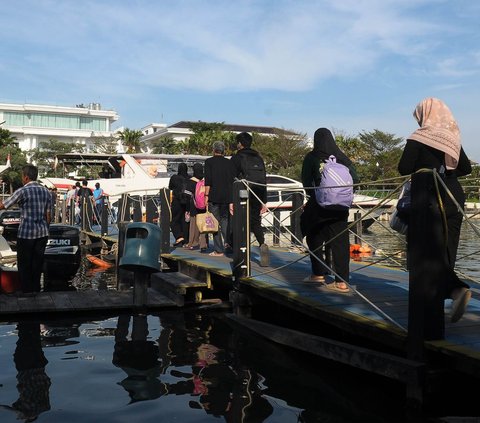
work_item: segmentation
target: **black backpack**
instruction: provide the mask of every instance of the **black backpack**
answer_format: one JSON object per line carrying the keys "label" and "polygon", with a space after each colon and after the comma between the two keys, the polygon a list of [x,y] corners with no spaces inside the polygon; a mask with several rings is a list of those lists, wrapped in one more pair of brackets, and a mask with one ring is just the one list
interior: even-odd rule
{"label": "black backpack", "polygon": [[242,178],[252,182],[265,185],[266,183],[266,170],[264,162],[261,156],[255,151],[251,149],[251,152],[242,154],[241,168]]}

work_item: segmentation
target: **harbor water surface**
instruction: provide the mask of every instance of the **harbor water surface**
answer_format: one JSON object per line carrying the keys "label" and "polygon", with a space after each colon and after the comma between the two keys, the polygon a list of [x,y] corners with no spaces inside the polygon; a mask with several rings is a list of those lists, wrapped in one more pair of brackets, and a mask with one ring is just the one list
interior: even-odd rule
{"label": "harbor water surface", "polygon": [[[170,311],[155,315],[125,315],[45,320],[29,320],[0,323],[0,421],[4,423],[17,421],[72,422],[207,422],[211,421],[240,422],[404,422],[404,387],[336,364],[277,346],[239,331],[230,325],[223,311]],[[84,260],[72,283],[76,289],[108,289],[115,285],[115,273],[113,269],[98,271]],[[383,242],[377,248],[387,253],[402,249],[402,239],[383,237],[383,229],[373,229],[365,238]],[[478,251],[478,238],[464,225],[459,257]],[[458,262],[471,274],[479,271],[474,254]],[[397,257],[401,262],[405,258],[399,253]]]}

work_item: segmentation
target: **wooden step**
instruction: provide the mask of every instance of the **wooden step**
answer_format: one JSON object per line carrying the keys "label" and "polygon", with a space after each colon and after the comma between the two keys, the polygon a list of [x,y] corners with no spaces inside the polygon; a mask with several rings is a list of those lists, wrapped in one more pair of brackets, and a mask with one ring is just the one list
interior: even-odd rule
{"label": "wooden step", "polygon": [[[63,313],[83,311],[97,311],[130,310],[134,309],[133,296],[133,290],[124,291],[108,290],[97,291],[93,290],[86,291],[70,291],[44,292],[38,293],[32,296],[20,296],[0,294],[0,318],[11,315],[38,313]],[[171,299],[152,289],[148,289],[146,309],[151,310],[167,309],[177,306]]]}
{"label": "wooden step", "polygon": [[211,288],[207,282],[203,282],[181,273],[177,272],[158,272],[151,275],[151,287],[174,301],[180,307],[184,306],[186,302],[191,302],[198,303],[202,302],[203,293]]}

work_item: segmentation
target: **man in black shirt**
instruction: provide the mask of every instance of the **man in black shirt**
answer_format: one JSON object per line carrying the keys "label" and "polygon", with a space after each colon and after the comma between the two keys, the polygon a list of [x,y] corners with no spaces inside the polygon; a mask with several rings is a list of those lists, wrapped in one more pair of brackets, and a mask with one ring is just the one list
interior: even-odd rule
{"label": "man in black shirt", "polygon": [[233,201],[232,196],[233,189],[234,171],[231,160],[224,158],[225,148],[224,142],[216,141],[213,146],[213,157],[208,158],[205,162],[204,168],[205,176],[205,199],[207,203],[209,211],[215,216],[219,223],[220,229],[213,237],[214,245],[214,251],[209,254],[213,256],[223,256],[225,251],[225,243],[228,234],[227,232],[230,213],[229,208]]}
{"label": "man in black shirt", "polygon": [[249,216],[250,227],[260,245],[260,252],[261,256],[260,263],[263,266],[269,266],[268,251],[268,247],[265,243],[265,239],[263,229],[261,225],[261,216],[266,210],[265,204],[267,200],[266,171],[265,165],[263,159],[257,151],[251,148],[252,140],[252,136],[246,132],[241,132],[236,137],[238,151],[231,159],[235,169],[235,177],[249,181]]}

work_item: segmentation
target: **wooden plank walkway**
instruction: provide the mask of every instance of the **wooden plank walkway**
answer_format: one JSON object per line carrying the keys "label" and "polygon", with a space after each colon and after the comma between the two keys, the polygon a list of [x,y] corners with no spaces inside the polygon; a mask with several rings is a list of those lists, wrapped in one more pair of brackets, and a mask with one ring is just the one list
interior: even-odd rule
{"label": "wooden plank walkway", "polygon": [[[351,261],[351,278],[350,283],[353,288],[349,294],[338,293],[316,283],[307,281],[310,274],[310,260],[306,255],[271,248],[270,268],[259,267],[259,251],[255,246],[252,250],[252,277],[241,281],[242,287],[250,293],[337,327],[352,334],[392,347],[405,349],[408,320],[408,273],[404,271],[375,265],[364,267],[367,263]],[[426,342],[426,348],[448,356],[453,360],[459,359],[464,366],[467,361],[473,372],[480,376],[480,290],[472,288],[473,295],[465,315],[459,322],[452,324],[449,319],[449,301],[446,302],[445,321],[446,340]],[[209,272],[231,278],[231,259],[227,257],[213,257],[201,253],[176,247],[170,254],[162,254],[165,259],[179,262],[179,268],[187,266],[201,267]]]}
{"label": "wooden plank walkway", "polygon": [[[133,309],[133,291],[97,290],[88,290],[83,291],[73,291],[41,292],[32,297],[18,297],[11,295],[4,295],[0,294],[0,317],[10,317],[22,314],[47,313],[92,312],[118,311],[122,310]],[[147,309],[152,310],[156,310],[177,307],[176,303],[157,291],[149,288],[147,300]]]}

